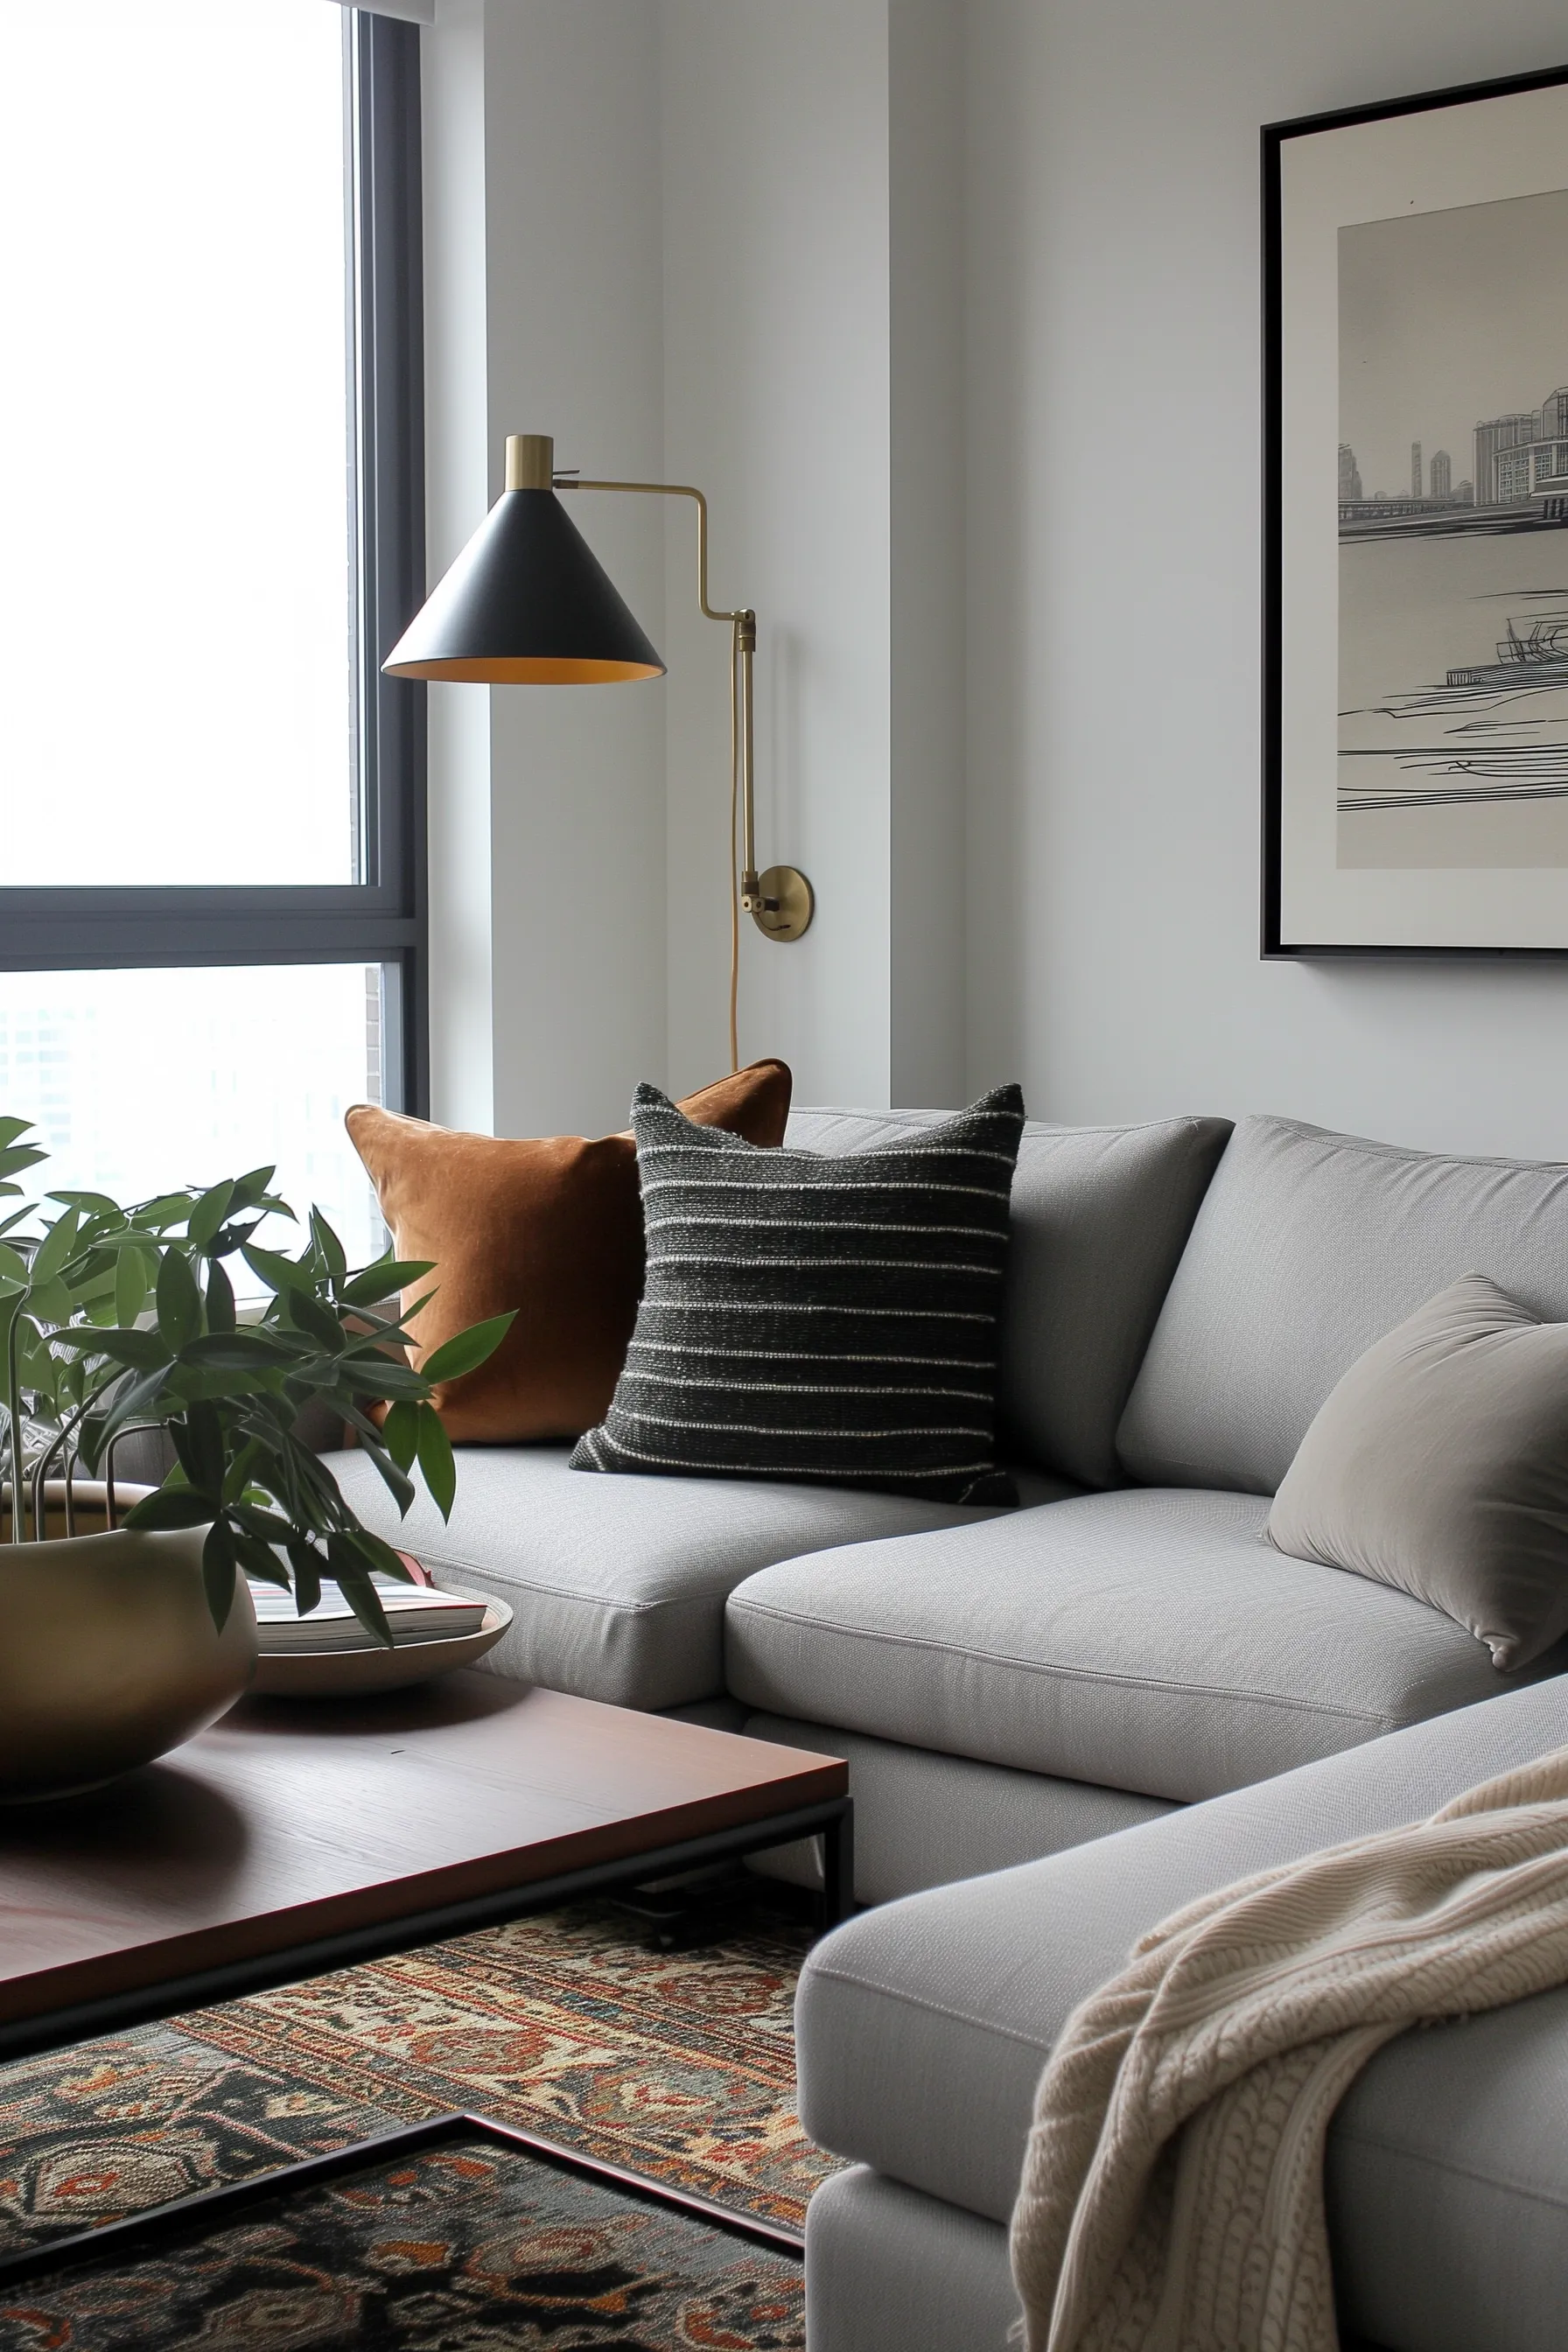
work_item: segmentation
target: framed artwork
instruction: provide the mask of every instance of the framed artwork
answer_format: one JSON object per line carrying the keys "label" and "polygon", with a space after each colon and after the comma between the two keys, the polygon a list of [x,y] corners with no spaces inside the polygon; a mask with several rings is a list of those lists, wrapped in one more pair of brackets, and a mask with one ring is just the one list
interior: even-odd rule
{"label": "framed artwork", "polygon": [[1568,953],[1568,68],[1270,126],[1264,132],[1266,561],[1264,955]]}

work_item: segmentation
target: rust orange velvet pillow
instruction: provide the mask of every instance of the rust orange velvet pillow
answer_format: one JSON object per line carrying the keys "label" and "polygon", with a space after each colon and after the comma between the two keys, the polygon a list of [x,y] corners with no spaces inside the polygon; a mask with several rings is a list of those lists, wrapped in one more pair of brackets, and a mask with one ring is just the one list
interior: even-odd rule
{"label": "rust orange velvet pillow", "polygon": [[[417,1358],[468,1325],[516,1308],[517,1319],[496,1352],[479,1369],[437,1389],[436,1402],[453,1441],[519,1442],[578,1436],[607,1413],[635,1322],[644,1271],[643,1225],[635,1143],[630,1134],[511,1140],[451,1130],[363,1103],[349,1108],[344,1124],[374,1186],[398,1257],[435,1260],[435,1272],[419,1289],[439,1288],[414,1326]],[[766,1148],[782,1144],[791,1096],[791,1074],[785,1064],[769,1058],[706,1087],[679,1104],[688,1118]]]}

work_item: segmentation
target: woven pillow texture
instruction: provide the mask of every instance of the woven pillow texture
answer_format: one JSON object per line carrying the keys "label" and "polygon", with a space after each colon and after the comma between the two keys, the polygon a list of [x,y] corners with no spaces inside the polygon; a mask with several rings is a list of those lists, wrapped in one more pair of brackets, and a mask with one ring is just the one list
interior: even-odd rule
{"label": "woven pillow texture", "polygon": [[[496,1353],[477,1370],[439,1386],[435,1402],[451,1439],[459,1442],[515,1443],[578,1436],[603,1417],[610,1403],[635,1321],[643,1273],[643,1239],[635,1145],[631,1135],[510,1139],[448,1130],[370,1105],[357,1105],[346,1114],[348,1131],[374,1182],[398,1257],[435,1261],[435,1274],[416,1287],[436,1294],[411,1325],[419,1358],[469,1324],[514,1309],[517,1318]],[[686,1097],[685,1108],[695,1120],[731,1129],[760,1147],[783,1141],[792,1082],[785,1064],[766,1059]]]}
{"label": "woven pillow texture", "polygon": [[1015,1502],[1012,1482],[994,1459],[997,1318],[1008,1237],[1009,1194],[1025,1113],[1018,1087],[1000,1088],[950,1121],[897,1143],[844,1155],[754,1149],[731,1135],[696,1126],[658,1088],[640,1087],[632,1107],[645,1210],[647,1279],[627,1356],[607,1417],[574,1448],[572,1466],[585,1470],[819,1482],[956,1502]]}

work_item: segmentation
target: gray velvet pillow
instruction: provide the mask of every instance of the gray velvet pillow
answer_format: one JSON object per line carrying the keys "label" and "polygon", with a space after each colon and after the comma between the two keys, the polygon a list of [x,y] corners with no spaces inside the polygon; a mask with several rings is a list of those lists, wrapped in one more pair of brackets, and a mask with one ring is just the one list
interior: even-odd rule
{"label": "gray velvet pillow", "polygon": [[1526,1666],[1568,1630],[1568,1324],[1543,1323],[1479,1273],[1466,1274],[1366,1350],[1340,1380],[1312,1421],[1272,1506],[1267,1533],[1277,1549],[1397,1587],[1449,1615],[1488,1645],[1500,1670]]}

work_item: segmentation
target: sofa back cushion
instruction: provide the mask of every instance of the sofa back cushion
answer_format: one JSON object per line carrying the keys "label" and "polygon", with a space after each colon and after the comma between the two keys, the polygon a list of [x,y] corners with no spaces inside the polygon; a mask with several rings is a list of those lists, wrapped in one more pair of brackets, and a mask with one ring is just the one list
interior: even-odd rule
{"label": "sofa back cushion", "polygon": [[[1115,1444],[1116,1427],[1175,1266],[1231,1129],[1226,1120],[1191,1117],[1131,1127],[1064,1128],[1031,1122],[1025,1126],[1013,1191],[1009,1256],[1003,1294],[998,1408],[1003,1455],[1099,1488],[1121,1483]],[[942,1111],[865,1112],[808,1108],[792,1113],[785,1139],[792,1146],[837,1153],[854,1151],[922,1131],[952,1116]]]}
{"label": "sofa back cushion", "polygon": [[1341,1135],[1279,1117],[1255,1117],[1239,1124],[1202,1205],[1122,1419],[1118,1447],[1126,1473],[1142,1482],[1274,1493],[1289,1469],[1309,1425],[1338,1380],[1367,1348],[1463,1274],[1478,1270],[1544,1320],[1568,1320],[1568,1166],[1433,1155]]}

